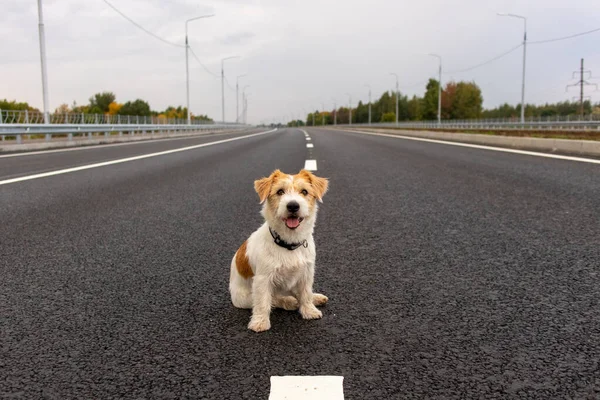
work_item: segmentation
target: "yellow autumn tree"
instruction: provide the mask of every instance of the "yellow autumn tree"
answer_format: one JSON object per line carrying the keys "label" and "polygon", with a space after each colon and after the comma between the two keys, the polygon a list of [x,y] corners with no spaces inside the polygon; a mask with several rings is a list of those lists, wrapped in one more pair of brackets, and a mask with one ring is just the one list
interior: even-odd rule
{"label": "yellow autumn tree", "polygon": [[113,101],[113,102],[110,103],[108,109],[108,114],[110,115],[114,115],[118,114],[120,109],[122,108],[123,104],[119,103]]}

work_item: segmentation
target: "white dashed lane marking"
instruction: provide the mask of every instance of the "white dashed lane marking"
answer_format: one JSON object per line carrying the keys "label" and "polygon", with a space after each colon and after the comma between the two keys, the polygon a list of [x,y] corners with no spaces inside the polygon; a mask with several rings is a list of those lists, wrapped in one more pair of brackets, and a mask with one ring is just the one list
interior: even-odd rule
{"label": "white dashed lane marking", "polygon": [[308,148],[312,148],[315,146],[311,143],[307,143],[306,146]]}
{"label": "white dashed lane marking", "polygon": [[310,171],[317,171],[317,161],[315,160],[305,160],[305,164],[304,169]]}
{"label": "white dashed lane marking", "polygon": [[271,376],[271,390],[269,400],[344,400],[343,387],[343,376]]}

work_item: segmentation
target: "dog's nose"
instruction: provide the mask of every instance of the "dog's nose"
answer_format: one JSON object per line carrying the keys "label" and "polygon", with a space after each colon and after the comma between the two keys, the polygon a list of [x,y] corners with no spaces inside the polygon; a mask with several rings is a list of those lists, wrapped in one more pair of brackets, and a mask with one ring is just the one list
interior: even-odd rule
{"label": "dog's nose", "polygon": [[298,211],[299,211],[300,207],[299,203],[295,201],[292,201],[287,204],[287,210],[290,212],[294,213]]}

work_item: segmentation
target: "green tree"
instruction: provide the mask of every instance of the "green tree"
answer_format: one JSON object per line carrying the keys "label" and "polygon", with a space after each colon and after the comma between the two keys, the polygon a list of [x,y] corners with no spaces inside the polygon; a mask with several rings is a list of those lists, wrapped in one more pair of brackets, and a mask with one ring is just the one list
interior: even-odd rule
{"label": "green tree", "polygon": [[24,111],[26,110],[31,111],[39,111],[39,110],[31,106],[26,102],[18,102],[15,100],[9,101],[6,99],[0,99],[0,110],[7,111],[5,110]]}
{"label": "green tree", "polygon": [[437,118],[438,103],[438,99],[439,81],[433,79],[429,79],[423,99],[423,105],[422,110],[423,119],[428,120],[433,120]]}
{"label": "green tree", "polygon": [[353,109],[353,119],[357,123],[368,123],[368,104],[363,104],[362,101],[359,101],[357,106],[356,109]]}
{"label": "green tree", "polygon": [[519,115],[517,112],[516,107],[512,106],[507,103],[505,103],[495,108],[483,111],[482,116],[484,118],[515,118]]}
{"label": "green tree", "polygon": [[480,118],[482,114],[483,97],[480,88],[473,82],[461,82],[456,83],[456,90],[452,102],[451,113],[450,117],[454,119],[473,119]]}
{"label": "green tree", "polygon": [[89,107],[90,113],[108,113],[110,104],[115,101],[116,97],[114,93],[110,92],[103,92],[101,93],[97,93],[90,98],[89,101],[90,102]]}
{"label": "green tree", "polygon": [[151,112],[149,104],[143,100],[138,99],[133,102],[129,101],[123,104],[119,111],[119,115],[131,115],[146,116],[150,116]]}
{"label": "green tree", "polygon": [[395,119],[396,117],[394,112],[389,112],[382,115],[381,122],[395,122]]}
{"label": "green tree", "polygon": [[418,98],[415,94],[412,99],[408,102],[408,119],[410,120],[417,121],[422,119],[422,99]]}

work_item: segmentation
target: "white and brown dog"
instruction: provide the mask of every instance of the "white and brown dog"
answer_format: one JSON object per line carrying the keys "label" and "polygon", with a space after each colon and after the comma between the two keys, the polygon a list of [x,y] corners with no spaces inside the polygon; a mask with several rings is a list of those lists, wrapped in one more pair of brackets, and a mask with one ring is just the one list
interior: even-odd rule
{"label": "white and brown dog", "polygon": [[294,310],[298,309],[304,319],[317,319],[323,316],[316,306],[324,305],[328,300],[326,296],[313,292],[316,253],[313,233],[318,208],[317,201],[321,202],[328,188],[328,180],[317,176],[306,170],[301,170],[297,175],[287,175],[276,169],[270,176],[254,182],[255,189],[259,196],[265,223],[248,238],[237,251],[231,263],[230,280],[229,288],[233,305],[239,308],[252,309],[252,315],[248,328],[256,332],[270,330],[270,313],[272,307]]}

